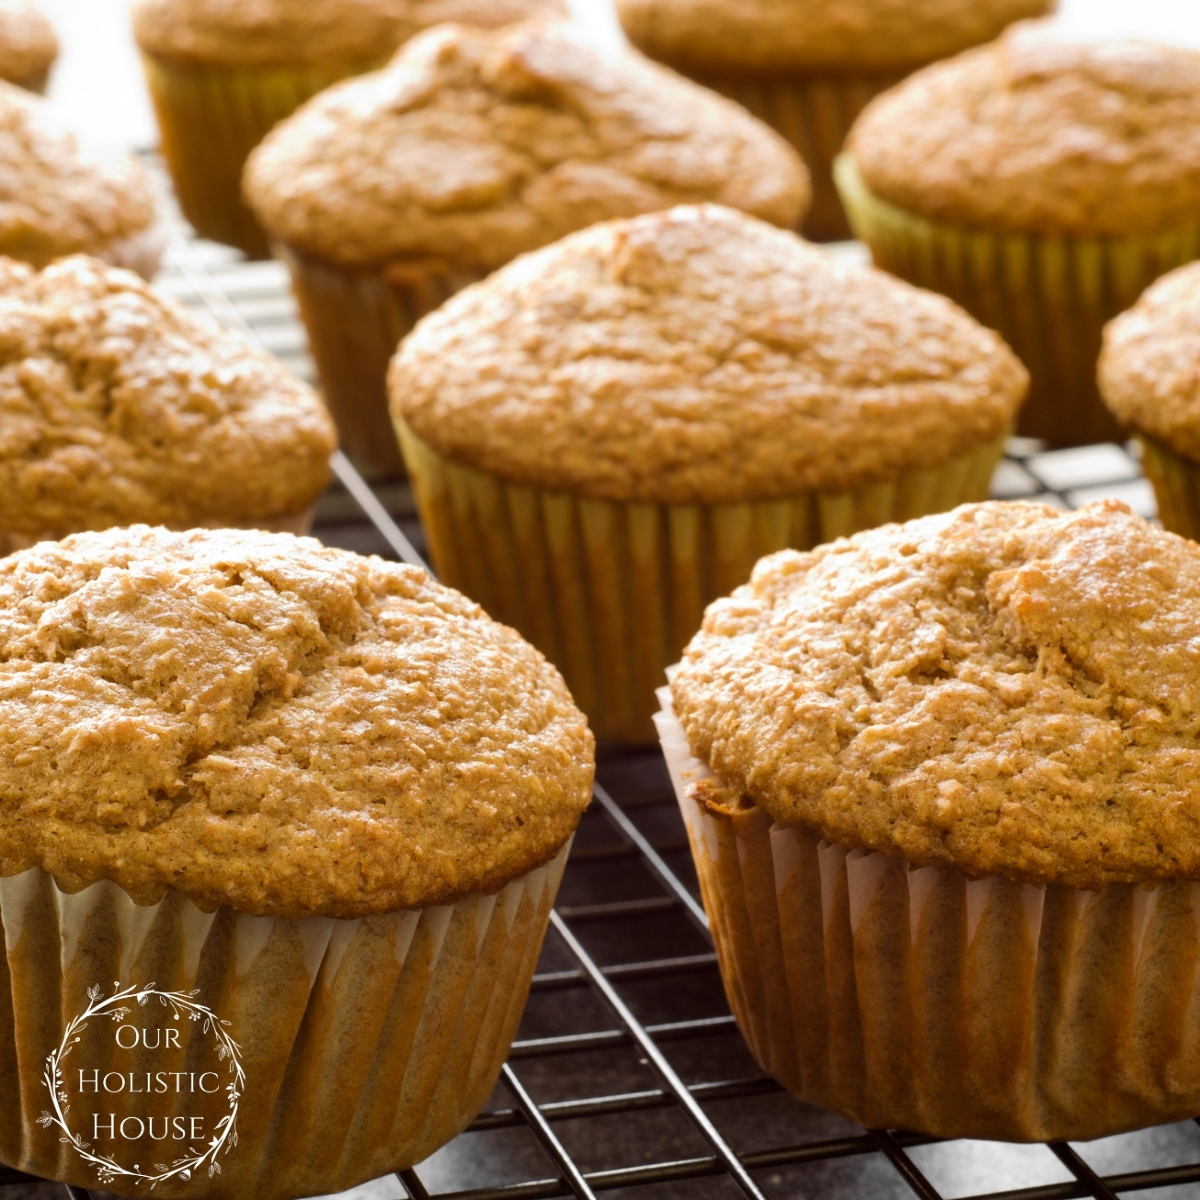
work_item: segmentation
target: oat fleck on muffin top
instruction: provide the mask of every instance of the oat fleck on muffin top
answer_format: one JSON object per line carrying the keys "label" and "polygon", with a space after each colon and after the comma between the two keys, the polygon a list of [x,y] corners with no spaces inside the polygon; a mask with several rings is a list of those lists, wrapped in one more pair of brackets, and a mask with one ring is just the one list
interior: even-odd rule
{"label": "oat fleck on muffin top", "polygon": [[40,82],[58,55],[58,41],[52,25],[32,0],[0,0],[0,78],[25,86]]}
{"label": "oat fleck on muffin top", "polygon": [[563,0],[135,0],[133,14],[135,34],[141,47],[150,53],[188,65],[253,67],[296,64],[352,66],[381,60],[418,32],[441,23],[453,21],[492,29],[540,15],[559,15],[567,12]]}
{"label": "oat fleck on muffin top", "polygon": [[249,202],[272,236],[345,267],[409,259],[486,270],[597,221],[667,208],[682,201],[717,200],[789,228],[795,225],[810,196],[806,171],[787,142],[740,107],[629,51],[600,52],[580,30],[562,22],[532,22],[496,32],[446,25],[419,35],[403,47],[385,70],[339,84],[315,98],[273,131],[248,162],[244,185]]}
{"label": "oat fleck on muffin top", "polygon": [[590,798],[593,740],[556,670],[513,631],[492,621],[473,603],[417,570],[284,535],[222,530],[176,533],[140,526],[42,543],[0,563],[0,877],[40,866],[70,892],[109,878],[146,905],[173,887],[208,911],[221,905],[274,918],[351,917],[452,901],[474,891],[493,891],[552,857],[571,834]]}
{"label": "oat fleck on muffin top", "polygon": [[1151,286],[1131,309],[1108,324],[1098,370],[1099,383],[1107,406],[1121,422],[1165,443],[1181,455],[1200,462],[1200,263],[1193,263],[1175,270]]}
{"label": "oat fleck on muffin top", "polygon": [[1196,224],[1200,207],[1200,51],[1143,41],[1078,41],[1049,22],[1028,22],[1011,28],[999,41],[923,70],[870,104],[852,130],[847,147],[867,186],[880,198],[931,220],[992,232],[1074,236],[1129,236]]}
{"label": "oat fleck on muffin top", "polygon": [[1039,505],[991,502],[856,535],[806,553],[785,552],[761,560],[749,585],[711,606],[672,684],[674,703],[693,753],[712,768],[726,789],[759,803],[774,819],[841,843],[905,857],[918,865],[952,865],[970,874],[1094,889],[1110,884],[1200,877],[1200,545],[1156,528],[1114,500],[1066,513]]}
{"label": "oat fleck on muffin top", "polygon": [[1055,7],[1054,0],[615,0],[619,16],[628,37],[651,56],[681,67],[752,73],[763,70],[843,70],[862,72],[910,69],[995,38],[1007,24],[1019,19],[1044,15]]}
{"label": "oat fleck on muffin top", "polygon": [[80,255],[59,262],[40,273],[10,259],[0,259],[0,531],[43,536],[145,521],[178,527],[279,516],[303,511],[327,485],[335,436],[331,420],[317,395],[272,357],[200,321],[155,292],[134,275]]}
{"label": "oat fleck on muffin top", "polygon": [[803,239],[732,210],[705,204],[592,227],[516,262],[459,294],[417,326],[394,358],[388,385],[395,414],[444,455],[514,482],[605,499],[659,503],[718,503],[789,497],[810,489],[846,490],[942,462],[1003,434],[1024,396],[1028,374],[1000,339],[947,300],[872,269],[846,269]]}

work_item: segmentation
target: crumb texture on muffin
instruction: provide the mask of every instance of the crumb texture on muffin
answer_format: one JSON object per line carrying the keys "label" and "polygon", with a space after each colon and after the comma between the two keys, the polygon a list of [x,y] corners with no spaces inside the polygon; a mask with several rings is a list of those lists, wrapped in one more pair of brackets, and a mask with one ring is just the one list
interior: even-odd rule
{"label": "crumb texture on muffin", "polygon": [[805,554],[786,552],[761,560],[750,584],[711,606],[671,688],[692,752],[709,764],[726,788],[745,794],[781,823],[806,828],[835,842],[983,875],[1093,889],[1113,883],[1200,877],[1200,546],[1148,524],[1114,500],[1067,514],[1039,505],[992,502],[857,535]]}
{"label": "crumb texture on muffin", "polygon": [[1134,307],[1107,325],[1098,373],[1101,390],[1109,410],[1123,423],[1160,440],[1185,457],[1200,462],[1200,262],[1177,269],[1149,287]]}
{"label": "crumb texture on muffin", "polygon": [[225,903],[241,911],[290,919],[311,915],[349,917],[448,902],[476,891],[493,891],[555,855],[590,800],[593,741],[558,672],[513,631],[492,621],[473,603],[417,570],[283,535],[223,530],[179,533],[139,526],[44,543],[0,562],[0,876],[40,866],[70,892],[107,877],[142,903],[156,902],[170,886],[209,910]]}
{"label": "crumb texture on muffin", "polygon": [[488,270],[594,222],[701,200],[718,201],[792,228],[809,200],[807,171],[785,141],[739,106],[629,51],[606,54],[589,44],[584,33],[562,22],[532,22],[496,32],[446,25],[420,35],[404,46],[384,71],[335,85],[275,129],[249,160],[244,190],[271,235],[343,266],[411,259]]}
{"label": "crumb texture on muffin", "polygon": [[49,21],[32,0],[0,0],[0,78],[20,84],[36,81],[48,71],[59,53],[58,41],[53,28]]}
{"label": "crumb texture on muffin", "polygon": [[133,10],[134,31],[141,47],[148,52],[184,64],[232,66],[355,63],[380,59],[422,30],[441,23],[454,21],[491,29],[541,15],[559,15],[567,12],[563,0],[135,0]]}
{"label": "crumb texture on muffin", "polygon": [[1054,0],[616,0],[621,24],[632,41],[652,56],[682,66],[739,70],[777,69],[886,71],[921,65],[995,38],[1009,22],[1044,15],[1055,8]]}
{"label": "crumb texture on muffin", "polygon": [[948,301],[871,269],[847,269],[796,236],[731,210],[703,204],[596,226],[522,259],[455,297],[416,327],[392,363],[390,390],[394,410],[417,434],[447,456],[517,483],[623,501],[710,503],[787,497],[808,489],[849,489],[893,475],[898,469],[928,467],[1004,433],[1025,393],[1027,373],[1000,339]]}
{"label": "crumb texture on muffin", "polygon": [[11,84],[0,82],[0,243],[0,252],[41,266],[58,257],[76,253],[99,253],[150,228],[157,219],[152,189],[144,169],[128,154],[93,154],[82,149],[74,135],[58,127],[48,113],[44,101]]}
{"label": "crumb texture on muffin", "polygon": [[1075,236],[1128,236],[1196,223],[1200,205],[1200,51],[1133,40],[1077,41],[1050,22],[1028,22],[1014,27],[995,43],[927,68],[874,101],[860,116],[847,146],[868,187],[882,199],[932,220],[993,232]]}
{"label": "crumb texture on muffin", "polygon": [[155,293],[136,276],[77,255],[37,273],[25,265],[0,258],[0,530],[40,536],[142,522],[182,527],[296,513],[312,503],[328,483],[335,436],[331,420],[317,395],[269,355],[197,319]]}

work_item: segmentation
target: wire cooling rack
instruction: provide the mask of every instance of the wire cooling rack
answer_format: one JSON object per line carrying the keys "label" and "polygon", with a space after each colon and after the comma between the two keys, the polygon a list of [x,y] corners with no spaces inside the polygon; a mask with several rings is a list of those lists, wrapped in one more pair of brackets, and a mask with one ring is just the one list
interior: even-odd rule
{"label": "wire cooling rack", "polygon": [[[1200,1197],[1200,1126],[1192,1121],[1088,1143],[1019,1146],[975,1141],[943,1141],[898,1131],[869,1131],[795,1100],[762,1073],[747,1053],[724,998],[684,833],[661,755],[655,750],[601,749],[595,797],[578,833],[520,1031],[490,1104],[468,1131],[417,1168],[346,1192],[342,1200],[545,1200],[558,1197],[637,1196],[639,1200],[708,1200],[717,1198],[935,1200],[1059,1200],[1142,1196],[1168,1200]],[[303,377],[314,375],[283,269],[275,263],[244,263],[224,248],[177,240],[158,285],[210,319],[257,338]],[[1145,516],[1154,516],[1153,496],[1129,450],[1112,444],[1048,453],[1036,443],[1015,438],[993,481],[994,496],[1035,498],[1067,509],[1104,496],[1120,497]],[[406,484],[368,488],[347,462],[338,459],[338,479],[318,506],[315,534],[327,543],[420,563],[424,542]],[[65,1190],[0,1168],[5,1200],[49,1200]],[[66,1188],[74,1198],[104,1195]]]}

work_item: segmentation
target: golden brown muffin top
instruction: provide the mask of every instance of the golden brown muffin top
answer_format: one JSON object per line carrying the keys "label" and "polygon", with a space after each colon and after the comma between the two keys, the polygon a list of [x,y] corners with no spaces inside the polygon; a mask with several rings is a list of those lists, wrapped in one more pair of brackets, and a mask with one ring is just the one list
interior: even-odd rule
{"label": "golden brown muffin top", "polygon": [[58,257],[79,252],[96,253],[150,228],[157,218],[150,182],[143,168],[129,155],[93,155],[82,150],[73,134],[58,128],[47,113],[44,101],[11,84],[0,82],[0,253],[42,266]]}
{"label": "golden brown muffin top", "polygon": [[996,42],[927,68],[870,103],[853,128],[847,146],[867,186],[880,198],[932,220],[999,233],[1081,236],[1130,236],[1196,223],[1200,205],[1200,51],[1139,41],[1076,41],[1048,21],[1016,25]]}
{"label": "golden brown muffin top", "polygon": [[558,15],[566,12],[563,0],[135,0],[133,14],[135,36],[143,49],[158,56],[193,65],[242,66],[356,64],[377,62],[420,31],[443,22],[458,22],[492,29],[543,14]]}
{"label": "golden brown muffin top", "polygon": [[749,585],[711,606],[671,686],[690,748],[734,794],[746,794],[779,822],[810,829],[831,840],[983,876],[1094,889],[1113,883],[1200,878],[1200,546],[1157,528],[1114,500],[1067,514],[1039,505],[992,502],[857,535],[804,554],[785,552],[761,560]]}
{"label": "golden brown muffin top", "polygon": [[157,294],[134,275],[81,255],[60,261],[40,273],[10,259],[0,259],[0,531],[42,536],[142,522],[188,527],[206,523],[264,518],[303,511],[327,485],[335,436],[331,420],[316,394],[272,357],[195,318]]}
{"label": "golden brown muffin top", "polygon": [[788,233],[732,210],[704,204],[596,226],[519,260],[457,296],[418,325],[394,358],[389,381],[394,412],[444,455],[517,483],[623,501],[703,503],[786,497],[811,488],[842,490],[935,464],[1003,433],[1027,391],[1028,374],[1001,340],[947,300],[869,268],[843,269],[825,252]]}
{"label": "golden brown muffin top", "polygon": [[680,202],[714,199],[791,228],[809,200],[807,173],[790,146],[742,108],[629,51],[603,54],[566,22],[533,22],[496,32],[444,25],[410,40],[384,71],[339,84],[314,99],[276,128],[251,157],[245,179],[246,194],[270,234],[343,266],[410,258],[487,270],[599,220],[664,209]]}
{"label": "golden brown muffin top", "polygon": [[208,911],[221,905],[276,918],[351,917],[449,902],[476,891],[492,891],[554,856],[590,800],[594,742],[557,671],[515,632],[490,620],[478,606],[418,570],[280,534],[223,530],[178,533],[138,526],[46,542],[0,562],[0,877],[40,866],[70,892],[108,878],[146,905],[173,887]]}
{"label": "golden brown muffin top", "polygon": [[1173,271],[1148,288],[1133,308],[1107,324],[1097,377],[1105,402],[1119,421],[1163,442],[1184,456],[1200,462],[1200,263],[1193,263]]}
{"label": "golden brown muffin top", "polygon": [[628,38],[650,55],[678,66],[736,72],[781,69],[881,72],[914,68],[995,38],[1009,22],[1054,11],[1055,0],[617,0],[617,11]]}
{"label": "golden brown muffin top", "polygon": [[0,78],[19,84],[32,83],[47,72],[58,55],[58,41],[52,25],[32,0],[0,0]]}

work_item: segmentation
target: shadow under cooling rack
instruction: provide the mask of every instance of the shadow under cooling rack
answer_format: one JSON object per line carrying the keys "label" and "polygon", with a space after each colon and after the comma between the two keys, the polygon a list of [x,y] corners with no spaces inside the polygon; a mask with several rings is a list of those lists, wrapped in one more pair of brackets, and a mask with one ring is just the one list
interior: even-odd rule
{"label": "shadow under cooling rack", "polygon": [[[736,1029],[723,994],[681,822],[659,752],[606,750],[600,756],[595,798],[580,827],[517,1041],[487,1109],[463,1135],[416,1168],[351,1190],[342,1200],[548,1200],[555,1197],[636,1196],[641,1200],[695,1200],[743,1196],[793,1200],[924,1197],[951,1200],[1069,1200],[1074,1197],[1200,1198],[1200,1125],[1188,1122],[1073,1146],[942,1141],[896,1131],[869,1131],[793,1099],[756,1067]],[[158,284],[183,302],[223,325],[259,340],[303,376],[313,375],[283,268],[273,263],[242,264],[229,250],[178,240]],[[1103,496],[1119,497],[1149,517],[1154,500],[1134,457],[1115,444],[1048,453],[1035,443],[1015,439],[992,484],[997,497],[1036,498],[1066,509]],[[329,544],[418,562],[425,543],[405,484],[370,491],[344,461],[335,484],[319,505],[315,534]],[[0,1170],[3,1200],[50,1200],[67,1190]]]}

